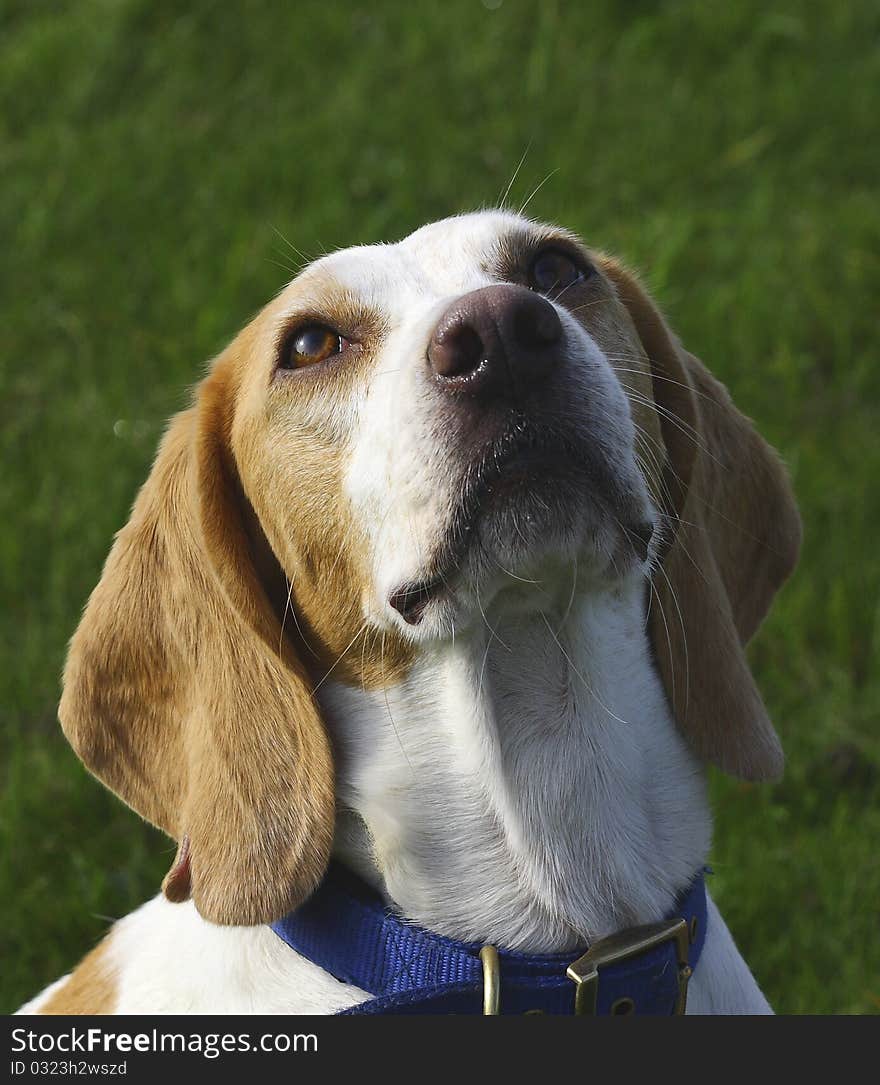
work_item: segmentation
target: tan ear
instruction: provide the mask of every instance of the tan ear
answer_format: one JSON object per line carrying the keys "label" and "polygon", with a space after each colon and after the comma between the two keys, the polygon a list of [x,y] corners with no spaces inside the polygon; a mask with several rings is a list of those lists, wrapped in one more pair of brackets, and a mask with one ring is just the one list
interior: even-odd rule
{"label": "tan ear", "polygon": [[679,726],[697,754],[732,775],[755,781],[779,778],[784,767],[783,753],[749,669],[743,649],[766,615],[774,596],[796,564],[801,538],[801,524],[790,482],[778,456],[732,402],[727,391],[696,358],[682,348],[635,277],[611,260],[603,266],[628,312],[651,365],[653,392],[665,456],[662,479],[655,480],[659,503],[667,516],[668,531],[660,567],[653,577],[650,626],[655,655]]}
{"label": "tan ear", "polygon": [[304,668],[285,639],[255,568],[252,516],[240,487],[229,441],[234,389],[234,365],[222,360],[198,390],[195,407],[177,416],[162,442],[150,477],[139,494],[130,519],[117,538],[70,647],[59,714],[66,736],[89,769],[134,809],[181,843],[164,886],[168,899],[181,900],[191,894],[201,915],[215,923],[252,925],[276,919],[301,902],[317,885],[327,864],[334,824],[333,769],[329,745]]}

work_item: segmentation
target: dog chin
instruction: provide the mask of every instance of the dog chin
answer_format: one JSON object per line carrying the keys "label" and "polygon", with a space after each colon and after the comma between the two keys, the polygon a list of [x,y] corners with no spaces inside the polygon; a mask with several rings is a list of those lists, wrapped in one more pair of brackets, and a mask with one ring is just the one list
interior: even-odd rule
{"label": "dog chin", "polygon": [[635,576],[644,578],[650,566],[653,522],[637,517],[632,528],[625,528],[622,520],[588,499],[580,489],[575,500],[561,488],[552,494],[519,493],[514,501],[498,494],[467,533],[467,546],[456,555],[453,541],[461,539],[461,529],[449,533],[445,546],[446,561],[437,560],[431,572],[401,582],[387,598],[397,624],[405,625],[416,640],[441,638],[461,629],[480,616],[503,593],[512,606],[543,610],[558,594],[570,594],[576,584],[587,590],[608,589]]}

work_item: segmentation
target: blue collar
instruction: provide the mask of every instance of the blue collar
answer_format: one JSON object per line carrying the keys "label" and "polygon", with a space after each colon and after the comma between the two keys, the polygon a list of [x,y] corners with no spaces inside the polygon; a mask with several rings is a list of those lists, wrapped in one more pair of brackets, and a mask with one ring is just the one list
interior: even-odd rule
{"label": "blue collar", "polygon": [[531,1012],[564,1015],[577,1013],[663,1015],[683,1012],[688,979],[697,963],[706,935],[707,903],[702,872],[679,899],[671,917],[663,923],[622,931],[580,952],[539,956],[494,949],[452,940],[407,923],[395,916],[376,893],[338,864],[332,864],[321,886],[305,904],[270,926],[295,951],[341,980],[375,995],[372,999],[341,1012],[345,1014],[520,1014]]}

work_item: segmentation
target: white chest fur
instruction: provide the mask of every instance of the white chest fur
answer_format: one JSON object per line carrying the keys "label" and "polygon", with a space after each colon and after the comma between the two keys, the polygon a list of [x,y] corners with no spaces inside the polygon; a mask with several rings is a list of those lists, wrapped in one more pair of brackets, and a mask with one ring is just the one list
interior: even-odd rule
{"label": "white chest fur", "polygon": [[326,684],[319,692],[340,752],[340,803],[353,813],[343,819],[340,849],[362,873],[383,879],[385,891],[406,916],[443,934],[534,951],[563,950],[626,925],[660,919],[706,857],[711,829],[702,772],[675,729],[661,685],[651,665],[638,583],[617,591],[577,598],[563,623],[558,615],[494,608],[481,627],[427,652],[401,686],[373,693]]}

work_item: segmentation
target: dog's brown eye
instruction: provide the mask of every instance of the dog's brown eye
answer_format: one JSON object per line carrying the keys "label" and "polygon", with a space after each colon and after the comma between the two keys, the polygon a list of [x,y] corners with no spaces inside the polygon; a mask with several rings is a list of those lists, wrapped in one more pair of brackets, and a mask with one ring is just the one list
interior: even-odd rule
{"label": "dog's brown eye", "polygon": [[318,324],[309,324],[300,328],[288,340],[279,363],[280,368],[289,369],[301,368],[318,363],[342,351],[346,342],[337,332],[326,326]]}
{"label": "dog's brown eye", "polygon": [[577,261],[567,253],[557,248],[548,248],[539,252],[532,261],[529,272],[529,284],[532,289],[548,294],[559,292],[588,277],[590,270],[586,265]]}

